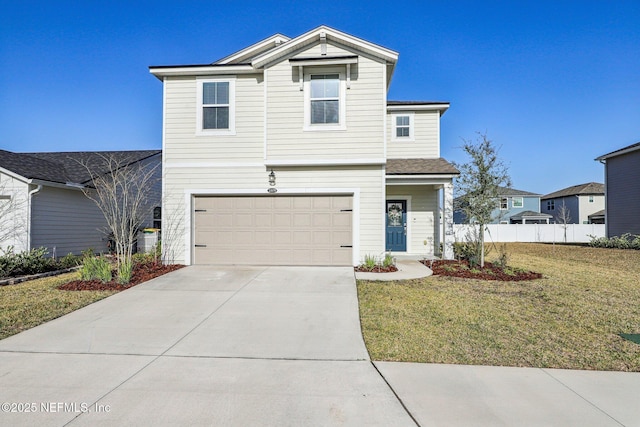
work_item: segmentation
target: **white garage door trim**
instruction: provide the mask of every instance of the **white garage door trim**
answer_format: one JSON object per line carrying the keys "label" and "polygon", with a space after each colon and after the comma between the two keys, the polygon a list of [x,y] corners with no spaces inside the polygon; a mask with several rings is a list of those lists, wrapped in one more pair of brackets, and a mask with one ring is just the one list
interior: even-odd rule
{"label": "white garage door trim", "polygon": [[[185,191],[185,231],[185,260],[189,265],[193,265],[193,255],[192,250],[194,234],[193,214],[194,204],[194,198],[200,196],[258,196],[268,194],[266,189],[189,189]],[[354,266],[358,264],[360,249],[360,188],[278,188],[277,194],[296,195],[351,195],[353,198],[352,233],[352,262]]]}

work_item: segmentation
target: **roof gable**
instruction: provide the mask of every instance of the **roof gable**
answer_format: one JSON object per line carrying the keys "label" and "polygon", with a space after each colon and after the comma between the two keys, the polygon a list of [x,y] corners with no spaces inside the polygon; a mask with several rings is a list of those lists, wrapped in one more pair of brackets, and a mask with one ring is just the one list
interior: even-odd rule
{"label": "roof gable", "polygon": [[636,143],[628,146],[601,156],[596,158],[595,160],[605,160],[609,158],[614,157],[625,154],[635,151],[640,150],[640,142]]}
{"label": "roof gable", "polygon": [[282,44],[256,57],[251,61],[251,65],[255,68],[262,68],[271,63],[278,62],[294,55],[307,47],[310,47],[322,42],[332,42],[340,46],[344,46],[350,50],[367,54],[393,65],[397,62],[398,57],[398,53],[394,51],[384,47],[339,31],[329,27],[322,25]]}

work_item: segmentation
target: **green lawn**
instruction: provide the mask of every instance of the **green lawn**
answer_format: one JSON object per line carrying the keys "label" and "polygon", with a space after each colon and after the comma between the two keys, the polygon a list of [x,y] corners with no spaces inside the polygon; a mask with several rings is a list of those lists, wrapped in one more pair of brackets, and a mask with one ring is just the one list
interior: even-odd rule
{"label": "green lawn", "polygon": [[69,273],[61,275],[43,278],[15,285],[0,286],[0,339],[2,339],[63,315],[113,294],[113,291],[63,291],[56,289],[56,287],[71,280],[79,278],[79,273]]}
{"label": "green lawn", "polygon": [[619,338],[618,333],[640,333],[640,251],[601,249],[578,246],[535,244],[509,244],[510,265],[543,273],[544,279],[525,282],[499,282],[437,277],[401,282],[358,282],[361,319],[365,341],[373,360],[410,361],[420,362],[632,371],[640,371],[640,345]]}

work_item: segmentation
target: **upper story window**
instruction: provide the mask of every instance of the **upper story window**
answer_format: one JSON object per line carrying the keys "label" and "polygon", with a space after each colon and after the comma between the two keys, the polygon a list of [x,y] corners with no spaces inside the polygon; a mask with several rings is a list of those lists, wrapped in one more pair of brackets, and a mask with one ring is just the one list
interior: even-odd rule
{"label": "upper story window", "polygon": [[309,131],[340,130],[346,130],[345,110],[346,106],[346,84],[344,76],[344,72],[332,67],[328,70],[305,72],[304,81],[305,123],[304,130]]}
{"label": "upper story window", "polygon": [[548,200],[547,203],[547,210],[553,210],[555,209],[555,205],[554,200]]}
{"label": "upper story window", "polygon": [[508,210],[508,198],[504,197],[502,197],[500,203],[500,210]]}
{"label": "upper story window", "polygon": [[338,74],[327,74],[325,75],[311,75],[310,80],[310,103],[311,109],[310,124],[339,124],[340,110],[340,82]]}
{"label": "upper story window", "polygon": [[589,197],[589,202],[592,203],[594,202],[594,197],[595,196],[591,195]]}
{"label": "upper story window", "polygon": [[231,78],[225,78],[223,79],[198,79],[198,85],[197,128],[196,133],[201,134],[235,134],[235,79]]}
{"label": "upper story window", "polygon": [[523,208],[524,204],[523,201],[523,197],[513,197],[512,200],[512,207],[515,208]]}
{"label": "upper story window", "polygon": [[403,113],[405,114],[392,114],[392,139],[400,141],[414,141],[414,114]]}

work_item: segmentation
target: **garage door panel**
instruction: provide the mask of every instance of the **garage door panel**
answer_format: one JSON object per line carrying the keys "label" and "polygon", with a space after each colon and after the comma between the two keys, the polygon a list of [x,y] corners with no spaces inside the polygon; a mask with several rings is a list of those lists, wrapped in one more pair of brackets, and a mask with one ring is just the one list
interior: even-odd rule
{"label": "garage door panel", "polygon": [[194,248],[194,264],[246,264],[281,265],[352,265],[352,225],[352,196],[278,196],[222,196],[196,197],[194,201],[194,244],[205,246]]}

